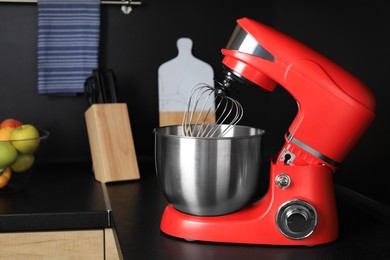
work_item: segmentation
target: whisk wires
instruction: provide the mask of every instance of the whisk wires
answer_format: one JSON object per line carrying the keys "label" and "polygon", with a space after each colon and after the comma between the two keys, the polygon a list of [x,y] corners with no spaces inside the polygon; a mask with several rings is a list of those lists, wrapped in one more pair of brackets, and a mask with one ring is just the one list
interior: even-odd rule
{"label": "whisk wires", "polygon": [[183,135],[194,137],[220,137],[225,136],[228,131],[241,120],[243,113],[243,108],[239,102],[227,96],[225,92],[220,89],[218,89],[206,84],[197,84],[190,91],[182,123]]}

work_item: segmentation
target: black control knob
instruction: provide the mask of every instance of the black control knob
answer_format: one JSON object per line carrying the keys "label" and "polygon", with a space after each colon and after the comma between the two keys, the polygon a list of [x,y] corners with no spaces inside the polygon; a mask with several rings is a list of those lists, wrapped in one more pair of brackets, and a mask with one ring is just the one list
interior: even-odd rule
{"label": "black control knob", "polygon": [[277,213],[276,219],[277,225],[282,234],[289,238],[294,239],[303,239],[308,237],[315,230],[317,223],[317,215],[316,211],[313,206],[305,201],[301,200],[292,200],[283,204],[279,209]]}

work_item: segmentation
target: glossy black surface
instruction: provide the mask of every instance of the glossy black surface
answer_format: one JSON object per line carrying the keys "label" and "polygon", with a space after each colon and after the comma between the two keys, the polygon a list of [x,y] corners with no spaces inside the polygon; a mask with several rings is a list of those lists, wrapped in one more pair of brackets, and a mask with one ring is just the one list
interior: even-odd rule
{"label": "glossy black surface", "polygon": [[[34,173],[26,190],[18,193],[0,195],[0,232],[100,228],[113,226],[122,259],[184,259],[188,260],[227,259],[362,259],[390,259],[388,247],[390,243],[390,209],[379,203],[336,184],[336,192],[339,215],[340,235],[337,240],[328,244],[313,246],[282,246],[230,244],[224,243],[192,242],[168,236],[160,231],[160,220],[167,203],[159,188],[153,162],[139,163],[141,179],[104,184],[95,181],[90,165],[82,164],[75,164],[39,166]],[[104,190],[106,186],[108,195],[105,201]]]}
{"label": "glossy black surface", "polygon": [[390,253],[388,249],[390,242],[390,212],[388,208],[369,200],[341,187],[336,188],[337,201],[339,210],[340,232],[338,240],[328,244],[306,247],[284,246],[246,245],[218,243],[192,242],[168,236],[161,232],[159,226],[162,213],[167,203],[159,189],[155,175],[154,164],[140,164],[141,180],[108,184],[107,188],[113,212],[113,221],[124,259],[184,259],[188,260],[224,259],[390,259]]}
{"label": "glossy black surface", "polygon": [[8,231],[24,231],[45,230],[78,229],[101,228],[110,226],[110,212],[105,203],[104,196],[101,183],[95,181],[91,172],[91,167],[85,164],[52,164],[48,165],[37,165],[32,175],[26,188],[22,191],[14,193],[4,194],[0,194],[0,228],[1,232]]}

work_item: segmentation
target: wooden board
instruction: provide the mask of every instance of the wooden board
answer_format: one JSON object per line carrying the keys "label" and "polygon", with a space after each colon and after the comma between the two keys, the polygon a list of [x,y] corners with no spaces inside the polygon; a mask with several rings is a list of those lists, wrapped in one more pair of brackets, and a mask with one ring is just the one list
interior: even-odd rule
{"label": "wooden board", "polygon": [[[192,40],[189,38],[179,38],[177,42],[178,56],[164,63],[159,67],[158,72],[159,98],[159,108],[160,126],[171,125],[177,125],[182,123],[183,116],[186,106],[189,93],[192,87],[200,83],[204,83],[214,87],[214,73],[212,67],[202,60],[195,58],[192,54]],[[209,120],[212,124],[215,120],[214,118]]]}
{"label": "wooden board", "polygon": [[118,260],[120,259],[112,228],[106,228],[103,230],[80,230],[58,231],[13,232],[5,233],[0,233],[0,243],[1,259],[89,259],[95,259]]}
{"label": "wooden board", "polygon": [[[178,125],[182,124],[182,121],[184,116],[184,112],[161,112],[159,113],[160,121],[160,126],[171,125]],[[199,122],[204,122],[208,124],[210,123],[211,124],[215,123],[215,116],[207,116],[207,120],[206,117],[207,113],[205,111],[200,117]],[[198,118],[199,114],[199,112],[195,112],[194,114],[194,118]]]}
{"label": "wooden board", "polygon": [[85,113],[88,135],[93,163],[95,179],[103,183],[115,181],[140,179],[136,154],[127,107],[125,103],[117,103],[113,104],[93,104]]}
{"label": "wooden board", "polygon": [[105,259],[104,252],[104,243],[103,230],[83,230],[81,231],[59,231],[37,232],[24,232],[2,233],[0,235],[0,242],[1,258],[4,259]]}
{"label": "wooden board", "polygon": [[116,241],[114,236],[114,232],[112,228],[106,228],[104,229],[105,249],[105,260],[119,260],[120,258],[118,250],[119,248],[119,244],[117,247]]}

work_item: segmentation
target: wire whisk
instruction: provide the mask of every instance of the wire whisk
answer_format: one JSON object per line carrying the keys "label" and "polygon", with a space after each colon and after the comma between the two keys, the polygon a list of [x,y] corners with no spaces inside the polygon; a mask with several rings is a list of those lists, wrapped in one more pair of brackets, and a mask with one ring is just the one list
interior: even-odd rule
{"label": "wire whisk", "polygon": [[240,103],[228,96],[224,88],[220,87],[215,88],[207,84],[198,84],[191,88],[183,117],[182,126],[183,135],[194,137],[223,137],[240,121],[243,116],[243,109]]}

